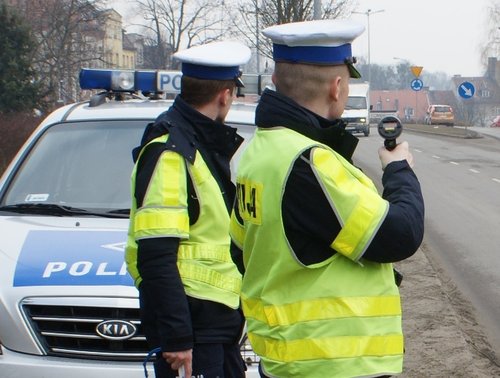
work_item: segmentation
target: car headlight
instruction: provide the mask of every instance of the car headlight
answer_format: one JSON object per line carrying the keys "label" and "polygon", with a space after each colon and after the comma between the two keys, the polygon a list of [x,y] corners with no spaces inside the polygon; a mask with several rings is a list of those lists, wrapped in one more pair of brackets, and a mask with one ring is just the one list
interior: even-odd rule
{"label": "car headlight", "polygon": [[366,118],[360,118],[360,122],[362,123],[366,123]]}

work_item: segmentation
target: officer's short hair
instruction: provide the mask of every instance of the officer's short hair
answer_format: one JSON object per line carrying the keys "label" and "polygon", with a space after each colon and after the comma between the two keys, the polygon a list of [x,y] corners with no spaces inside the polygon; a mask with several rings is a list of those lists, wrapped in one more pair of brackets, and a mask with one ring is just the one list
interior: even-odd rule
{"label": "officer's short hair", "polygon": [[235,80],[211,80],[199,79],[183,75],[181,81],[181,89],[180,96],[185,101],[192,106],[201,106],[210,102],[222,91],[226,89],[230,90],[232,94],[234,93],[236,86]]}
{"label": "officer's short hair", "polygon": [[331,80],[337,76],[341,76],[348,80],[349,78],[349,73],[345,66],[333,66],[302,64],[295,64],[284,62],[276,62],[274,71],[275,77],[275,83],[277,91],[291,98],[300,103],[305,102],[319,98],[323,98],[328,92]]}

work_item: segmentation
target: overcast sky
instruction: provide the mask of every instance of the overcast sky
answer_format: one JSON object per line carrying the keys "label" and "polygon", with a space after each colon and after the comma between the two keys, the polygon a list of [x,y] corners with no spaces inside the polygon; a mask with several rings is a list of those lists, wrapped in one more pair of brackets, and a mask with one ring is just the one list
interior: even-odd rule
{"label": "overcast sky", "polygon": [[[486,39],[488,22],[487,11],[488,7],[494,0],[352,0],[358,3],[357,11],[366,14],[354,14],[350,17],[368,27],[366,13],[369,8],[372,13],[369,17],[370,23],[370,41],[371,63],[384,64],[399,64],[395,58],[408,61],[414,65],[423,67],[424,72],[444,72],[450,75],[459,74],[463,76],[483,76],[485,64],[480,61],[481,49]],[[366,29],[364,34],[353,42],[354,55],[362,57],[367,61],[368,49],[368,33]],[[129,2],[120,0],[109,0],[110,5],[115,7],[125,19],[129,19]]]}
{"label": "overcast sky", "polygon": [[[482,76],[484,69],[480,59],[481,53],[480,49],[486,39],[487,31],[487,9],[492,0],[357,0],[359,5],[356,10],[365,14],[369,8],[373,13],[369,17],[370,27],[370,47],[371,63],[388,64],[398,64],[394,57],[408,61],[417,66],[422,66],[424,71],[434,72],[441,71],[451,75],[458,74],[465,76]],[[353,43],[354,55],[367,57],[368,45],[367,30]],[[353,14],[351,18],[363,23],[366,28],[368,16],[364,14]],[[379,10],[384,10],[379,13],[374,13]]]}

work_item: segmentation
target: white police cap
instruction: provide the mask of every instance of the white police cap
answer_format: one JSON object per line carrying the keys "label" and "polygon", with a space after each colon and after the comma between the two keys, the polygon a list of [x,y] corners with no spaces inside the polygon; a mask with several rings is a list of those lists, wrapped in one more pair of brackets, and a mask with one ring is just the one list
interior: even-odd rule
{"label": "white police cap", "polygon": [[356,78],[362,77],[354,67],[355,59],[352,55],[351,42],[364,31],[364,26],[355,22],[348,20],[314,20],[277,25],[264,29],[262,33],[273,41],[273,59],[277,62],[283,62],[309,64],[324,65],[338,65],[345,64],[348,66],[351,77]]}
{"label": "white police cap", "polygon": [[246,46],[238,42],[232,41],[218,41],[196,46],[176,53],[172,56],[182,62],[182,71],[183,75],[200,79],[215,80],[228,80],[235,79],[237,86],[244,86],[241,77],[240,65],[246,64],[250,60],[251,53],[250,49]]}

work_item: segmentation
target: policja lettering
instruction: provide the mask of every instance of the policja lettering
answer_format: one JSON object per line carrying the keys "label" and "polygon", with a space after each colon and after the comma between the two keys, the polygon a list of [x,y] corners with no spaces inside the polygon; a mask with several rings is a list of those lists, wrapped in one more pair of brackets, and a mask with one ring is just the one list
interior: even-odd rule
{"label": "policja lettering", "polygon": [[[42,277],[45,278],[50,278],[55,273],[62,273],[67,272],[70,276],[74,276],[76,277],[88,275],[93,273],[94,262],[86,261],[78,261],[73,263],[68,267],[68,263],[64,262],[59,262],[48,262],[44,270]],[[119,271],[107,270],[109,262],[102,262],[97,265],[97,269],[95,272],[95,276],[117,276],[115,275],[123,276],[127,275],[126,264],[127,263],[123,262]]]}

